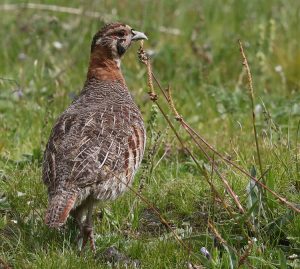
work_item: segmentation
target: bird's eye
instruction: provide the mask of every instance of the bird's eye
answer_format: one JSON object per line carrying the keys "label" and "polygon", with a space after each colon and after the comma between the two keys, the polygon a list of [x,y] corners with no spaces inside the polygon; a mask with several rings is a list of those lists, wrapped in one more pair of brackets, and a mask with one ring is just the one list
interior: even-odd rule
{"label": "bird's eye", "polygon": [[119,31],[116,33],[117,36],[122,37],[125,35],[125,31],[123,30]]}

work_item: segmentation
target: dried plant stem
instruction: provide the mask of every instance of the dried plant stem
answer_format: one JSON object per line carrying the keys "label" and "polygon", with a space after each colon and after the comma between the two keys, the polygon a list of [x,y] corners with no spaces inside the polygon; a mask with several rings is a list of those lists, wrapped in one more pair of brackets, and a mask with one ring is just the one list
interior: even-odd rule
{"label": "dried plant stem", "polygon": [[240,266],[244,264],[246,260],[251,253],[253,246],[253,240],[249,240],[245,250],[244,251],[243,255],[240,258],[238,264],[238,268],[240,268]]}
{"label": "dried plant stem", "polygon": [[[241,40],[237,41],[239,42],[240,50],[243,61],[243,64],[246,70],[247,75],[248,85],[250,95],[252,114],[252,121],[253,129],[255,140],[257,155],[260,170],[261,176],[263,172],[263,168],[261,158],[260,150],[259,146],[258,137],[256,126],[255,109],[254,97],[253,82],[251,72],[246,55],[245,55],[243,46]],[[265,182],[263,178],[262,179],[262,180],[265,185]]]}
{"label": "dried plant stem", "polygon": [[202,146],[195,138],[186,124],[183,124],[184,120],[183,119],[179,114],[176,109],[171,94],[170,87],[168,87],[167,94],[169,104],[175,115],[175,118],[180,122],[182,126],[190,136],[195,143],[204,154],[205,156],[212,166],[212,168],[223,182],[227,191],[233,199],[239,209],[240,213],[244,213],[245,211],[243,207],[239,201],[238,197],[232,189],[229,184],[225,177],[219,172],[215,164],[215,163],[206,151]]}
{"label": "dried plant stem", "polygon": [[153,73],[152,72],[152,67],[150,63],[149,65],[149,60],[147,55],[144,53],[143,48],[143,39],[140,44],[140,47],[138,52],[139,60],[146,65],[147,69],[147,75],[148,73],[147,79],[149,90],[148,95],[149,93],[150,98],[152,101],[156,101],[157,99],[157,94],[155,93],[153,83],[152,78],[151,74],[150,76],[148,75]]}
{"label": "dried plant stem", "polygon": [[166,90],[166,98],[172,110],[175,115],[176,120],[180,120],[178,121],[182,120],[182,116],[179,115],[178,111],[177,111],[175,106],[174,103],[173,99],[171,95],[171,89],[169,85],[168,88]]}
{"label": "dried plant stem", "polygon": [[[224,161],[234,167],[239,171],[252,179],[259,185],[264,189],[271,193],[275,197],[283,204],[287,206],[297,213],[300,213],[300,209],[294,206],[293,204],[282,197],[268,187],[258,179],[233,162],[229,160],[221,154],[213,147],[193,129],[189,126],[179,114],[176,109],[173,102],[173,107],[170,108],[175,112],[175,117],[180,119],[180,123],[181,123],[187,128],[202,142],[211,150]],[[157,102],[155,102],[170,126],[179,141],[183,147],[191,156],[193,160],[197,163],[196,159],[192,157],[191,151],[185,147],[182,140],[178,134],[175,128],[170,121]],[[154,80],[168,102],[170,95],[168,96],[165,92],[160,83],[157,79],[153,72],[150,75],[148,72],[148,77],[151,76]],[[141,46],[139,52],[139,56],[141,60],[141,55],[146,58],[141,61],[145,64],[152,64],[147,59],[147,57]],[[201,169],[200,165],[196,165]],[[208,183],[212,186],[211,182]],[[263,177],[263,171],[261,175]]]}
{"label": "dried plant stem", "polygon": [[159,109],[162,114],[166,120],[168,124],[171,128],[178,140],[182,146],[182,147],[190,156],[198,168],[203,174],[205,178],[212,190],[221,201],[225,208],[232,217],[232,212],[230,208],[226,203],[224,199],[219,193],[215,187],[211,182],[208,175],[207,175],[206,171],[202,168],[197,160],[190,150],[185,145],[185,144],[179,135],[174,126],[162,108],[159,103],[155,100],[152,100],[155,102]]}
{"label": "dried plant stem", "polygon": [[155,206],[146,199],[140,192],[135,190],[135,189],[128,185],[128,183],[123,181],[120,177],[115,174],[116,173],[111,172],[116,179],[120,181],[119,182],[123,184],[132,192],[138,197],[140,198],[142,202],[143,202],[157,215],[161,222],[173,235],[176,240],[188,253],[189,254],[191,254],[197,257],[192,251],[190,247],[179,237],[175,230],[171,227],[169,223],[160,213],[155,207]]}
{"label": "dried plant stem", "polygon": [[[284,198],[279,195],[264,184],[258,179],[255,177],[254,177],[248,172],[233,162],[229,160],[212,147],[209,143],[205,140],[194,130],[189,126],[188,126],[186,122],[183,121],[193,132],[204,144],[223,160],[234,167],[239,171],[252,179],[259,185],[263,188],[267,190],[269,192],[281,202],[289,207],[293,210],[298,213],[300,213],[300,209],[296,207],[290,202],[288,201]],[[265,173],[261,174],[264,175],[264,174]]]}
{"label": "dried plant stem", "polygon": [[[208,226],[211,231],[214,235],[217,240],[224,246],[225,246],[233,252],[235,253],[235,255],[239,258],[239,262],[242,261],[242,263],[246,263],[249,268],[253,268],[251,264],[247,261],[247,259],[249,255],[247,252],[248,255],[245,255],[246,254],[246,250],[243,256],[240,257],[238,253],[234,248],[229,245],[225,239],[223,239],[221,235],[216,228],[213,223],[209,220],[208,221]],[[252,249],[246,248],[250,251]],[[240,263],[237,265],[240,266]],[[249,247],[249,244],[248,245]]]}
{"label": "dried plant stem", "polygon": [[208,226],[213,234],[214,234],[216,238],[222,245],[227,245],[228,247],[228,244],[225,239],[222,238],[222,237],[213,224],[209,219],[208,221]]}
{"label": "dried plant stem", "polygon": [[[279,195],[268,187],[258,179],[254,177],[248,172],[233,162],[229,160],[221,154],[213,147],[202,137],[192,128],[186,123],[182,117],[181,116],[180,122],[187,128],[202,142],[211,150],[224,161],[236,168],[239,171],[252,179],[259,185],[264,189],[271,193],[272,195],[278,199],[281,203],[286,205],[293,210],[298,213],[300,213],[300,209],[296,207],[290,202],[288,201],[284,198]],[[154,79],[161,91],[163,91],[163,89],[153,73],[152,74],[152,75]],[[263,172],[260,178],[265,174]],[[179,115],[177,111],[175,115]]]}
{"label": "dried plant stem", "polygon": [[186,129],[189,134],[196,144],[201,150],[204,154],[208,160],[211,164],[213,169],[222,181],[224,184],[227,191],[233,199],[239,209],[239,210],[241,213],[245,213],[245,211],[239,200],[238,196],[236,194],[230,186],[230,185],[227,180],[218,170],[213,160],[208,154],[202,146],[197,140],[195,140],[188,129]]}
{"label": "dried plant stem", "polygon": [[[235,202],[241,213],[244,213],[245,211],[243,207],[239,201],[238,197],[232,189],[229,184],[225,177],[219,172],[214,162],[203,147],[202,146],[194,137],[190,131],[187,125],[185,124],[183,119],[178,112],[176,108],[171,94],[171,90],[169,86],[165,91],[164,91],[158,81],[155,77],[152,72],[148,74],[148,78],[150,75],[151,79],[153,76],[155,80],[159,87],[163,93],[164,96],[169,104],[171,108],[171,109],[175,115],[176,120],[180,122],[182,126],[190,136],[199,148],[204,154],[205,156],[211,164],[213,169],[222,181],[224,184],[226,189]],[[147,65],[151,65],[150,60],[149,62],[148,60]]]}
{"label": "dried plant stem", "polygon": [[[296,159],[296,171],[299,176],[298,184],[300,185],[300,165],[298,160],[298,156],[297,151],[295,155]],[[296,133],[296,140],[295,145],[296,143],[296,149],[298,149],[298,139],[300,131],[300,121],[299,119]]]}
{"label": "dried plant stem", "polygon": [[[221,174],[216,167],[215,161],[209,155],[201,144],[202,143],[205,145],[225,162],[231,165],[241,172],[254,180],[255,182],[275,196],[278,200],[300,214],[300,209],[296,208],[293,204],[270,189],[258,179],[252,176],[245,170],[226,158],[216,150],[192,128],[185,122],[178,112],[174,104],[169,87],[165,90],[162,87],[160,83],[153,74],[151,64],[149,58],[143,49],[143,44],[142,42],[138,54],[140,61],[146,65],[147,69],[147,75],[150,99],[155,103],[180,143],[195,163],[198,168],[203,174],[215,195],[221,200],[225,208],[232,217],[234,215],[221,195],[219,194],[214,185],[210,180],[206,171],[199,163],[189,148],[186,147],[185,144],[167,115],[157,101],[158,97],[155,91],[152,80],[154,79],[161,92],[162,92],[177,120],[189,135],[200,150],[201,150],[212,165],[212,173],[214,170],[221,179],[229,193],[238,207],[241,213],[245,212],[241,204],[238,199],[238,197],[234,192],[225,178]],[[147,199],[142,196],[140,192],[136,191],[125,183],[124,183],[116,176],[120,181],[124,184],[137,196],[152,209],[155,214],[159,217],[161,222],[170,230],[177,241],[191,254],[197,257],[191,250],[189,246],[185,244],[165,219],[158,211]],[[225,246],[230,249],[238,256],[236,250],[229,246],[225,240],[221,236],[210,220],[208,220],[208,226],[217,239]],[[246,259],[251,248],[249,244],[247,249],[244,254],[239,260],[239,265],[246,263],[250,266]],[[254,106],[254,98],[252,98],[253,104],[252,108],[254,117],[253,120],[255,133],[257,138],[255,123]],[[258,144],[257,143],[260,168],[262,168],[261,163]],[[252,78],[251,80],[252,97],[253,97]],[[261,171],[261,178],[266,174]]]}
{"label": "dried plant stem", "polygon": [[[152,69],[147,67],[148,82],[148,86],[151,87],[149,92],[150,98],[157,106],[170,127],[183,148],[190,156],[198,168],[203,174],[207,182],[217,197],[221,200],[224,207],[232,217],[232,212],[230,208],[226,203],[224,199],[219,193],[215,187],[210,180],[208,175],[206,171],[202,168],[197,160],[190,150],[190,149],[185,146],[185,144],[176,130],[174,126],[160,105],[157,101],[157,94],[156,94],[153,86],[152,77]],[[143,49],[143,44],[141,41],[141,45],[138,53],[140,61],[146,65],[146,66],[150,66],[151,65],[150,61],[147,56]],[[163,95],[167,98],[168,98],[167,94],[162,90]],[[158,82],[157,79],[156,82]]]}
{"label": "dried plant stem", "polygon": [[0,259],[0,268],[3,269],[1,268],[6,269],[10,269],[13,268],[9,266],[5,261],[1,259],[1,256]]}

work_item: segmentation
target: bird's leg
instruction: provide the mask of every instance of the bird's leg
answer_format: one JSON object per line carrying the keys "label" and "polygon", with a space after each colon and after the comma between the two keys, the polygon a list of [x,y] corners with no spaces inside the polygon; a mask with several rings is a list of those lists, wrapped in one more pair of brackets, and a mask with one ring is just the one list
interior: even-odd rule
{"label": "bird's leg", "polygon": [[84,225],[82,220],[83,218],[84,208],[83,206],[79,206],[72,212],[72,216],[73,216],[80,231],[77,237],[77,241],[78,247],[80,251],[82,250],[83,234],[83,227]]}
{"label": "bird's leg", "polygon": [[93,201],[89,201],[87,205],[87,213],[85,223],[84,223],[82,228],[83,238],[82,245],[82,249],[84,248],[88,240],[89,240],[90,244],[90,247],[93,252],[95,252],[96,248],[95,247],[94,237],[93,228],[93,218],[92,220],[93,212]]}

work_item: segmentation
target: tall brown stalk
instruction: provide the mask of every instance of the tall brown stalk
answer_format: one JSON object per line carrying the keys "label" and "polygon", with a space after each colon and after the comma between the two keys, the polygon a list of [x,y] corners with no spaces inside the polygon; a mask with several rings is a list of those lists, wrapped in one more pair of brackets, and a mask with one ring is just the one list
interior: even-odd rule
{"label": "tall brown stalk", "polygon": [[[250,99],[251,101],[252,119],[252,123],[255,140],[257,155],[260,170],[261,176],[263,173],[263,168],[261,158],[260,149],[258,140],[258,136],[256,126],[255,106],[254,97],[254,93],[252,76],[251,72],[246,55],[245,55],[243,46],[241,40],[238,40],[241,54],[243,60],[243,64],[245,68],[247,75],[248,86]],[[265,180],[262,178],[263,183],[265,184]]]}
{"label": "tall brown stalk", "polygon": [[[224,161],[234,167],[239,171],[253,180],[265,190],[271,193],[275,197],[283,204],[287,206],[296,212],[300,214],[300,209],[294,206],[293,204],[282,197],[268,187],[258,179],[242,168],[230,160],[226,158],[209,144],[204,138],[186,123],[182,116],[178,113],[171,96],[168,92],[170,91],[169,87],[166,92],[154,75],[152,71],[151,63],[148,57],[143,48],[143,44],[142,42],[138,54],[141,62],[147,66],[147,75],[149,90],[150,88],[149,95],[151,100],[156,103],[158,107],[177,138],[181,144],[186,150],[198,167],[199,169],[199,164],[189,149],[185,147],[183,141],[176,130],[174,126],[166,115],[157,101],[158,97],[155,92],[153,84],[152,79],[153,78],[163,95],[174,114],[176,119],[187,132],[200,150],[204,150],[197,141],[195,137],[203,143],[212,151]],[[221,179],[225,185],[228,192],[231,196],[241,212],[244,212],[241,204],[239,201],[238,197],[234,192],[229,185],[227,181],[224,181],[220,173],[216,173]],[[254,106],[254,99],[252,81],[251,73],[248,74],[248,79],[250,79],[249,86],[251,90],[252,109],[254,117],[253,122],[255,130],[257,145],[259,159],[259,163],[261,164],[255,121]],[[211,157],[209,160],[212,166],[215,171],[215,164],[211,162]],[[250,71],[250,68],[246,59],[247,70]],[[261,169],[261,177],[265,174],[263,172]],[[212,185],[208,179],[207,182]],[[216,189],[214,186],[211,188]],[[262,170],[262,165],[260,165],[261,168]]]}

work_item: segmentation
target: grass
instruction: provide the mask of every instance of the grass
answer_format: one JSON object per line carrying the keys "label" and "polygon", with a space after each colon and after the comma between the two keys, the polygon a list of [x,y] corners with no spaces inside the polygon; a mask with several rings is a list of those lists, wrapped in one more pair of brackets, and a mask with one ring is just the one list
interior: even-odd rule
{"label": "grass", "polygon": [[[207,268],[236,268],[244,255],[246,262],[239,268],[300,268],[300,216],[278,202],[267,192],[263,192],[248,178],[216,160],[220,171],[227,179],[246,210],[245,215],[238,214],[233,202],[216,175],[211,175],[211,180],[235,214],[230,216],[218,201],[192,160],[181,147],[160,113],[147,96],[146,68],[137,61],[137,45],[133,45],[122,61],[122,69],[129,87],[142,112],[147,125],[148,141],[145,159],[135,181],[134,188],[140,189],[143,196],[158,209],[194,254],[188,255],[150,209],[132,192],[127,193],[115,202],[106,204],[102,218],[96,213],[95,220],[97,254],[96,259],[88,250],[80,257],[75,243],[76,231],[70,222],[63,232],[50,231],[43,223],[47,200],[46,190],[41,181],[41,164],[44,147],[54,121],[82,88],[87,68],[91,38],[104,21],[94,18],[57,12],[26,9],[3,11],[0,6],[0,60],[0,154],[0,268],[6,264],[13,268],[110,268],[100,254],[111,245],[131,258],[139,260],[143,268],[187,268],[187,263],[201,264]],[[153,70],[164,86],[171,85],[175,105],[187,121],[220,152],[247,170],[260,175],[252,124],[251,105],[237,39],[243,41],[253,77],[257,133],[263,170],[268,169],[265,178],[266,185],[299,207],[300,177],[299,159],[300,85],[300,48],[298,44],[298,35],[300,28],[300,4],[296,1],[267,0],[189,1],[100,1],[69,1],[47,0],[39,3],[76,7],[98,12],[112,20],[123,21],[137,29],[146,32],[149,38],[144,47],[153,51]],[[174,119],[177,130],[206,171],[211,174],[210,165]],[[227,244],[223,244],[208,225],[209,219]],[[212,258],[208,261],[200,251],[205,246]],[[22,2],[3,0],[3,5]],[[250,231],[247,223],[254,225],[254,231]],[[248,245],[249,237],[254,245]],[[167,111],[167,104],[162,107]]]}

